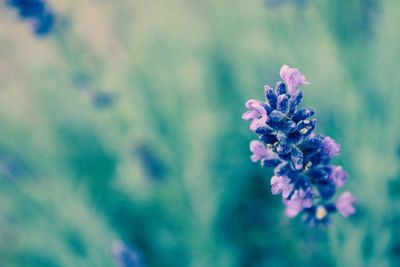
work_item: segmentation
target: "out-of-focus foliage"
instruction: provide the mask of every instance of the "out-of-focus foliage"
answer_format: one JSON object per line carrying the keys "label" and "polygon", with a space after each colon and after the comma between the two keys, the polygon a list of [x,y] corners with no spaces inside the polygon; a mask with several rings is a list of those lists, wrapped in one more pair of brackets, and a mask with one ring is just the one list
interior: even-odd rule
{"label": "out-of-focus foliage", "polygon": [[[364,266],[399,266],[400,262],[400,184],[399,165],[400,93],[399,86],[400,2],[371,0],[299,1],[197,1],[193,0],[117,1],[86,0],[78,1],[48,1],[58,20],[57,28],[45,38],[35,38],[26,22],[18,21],[15,11],[0,3],[0,266],[116,266],[111,247],[117,239],[140,251],[146,266]],[[305,87],[305,105],[316,107],[318,122],[317,132],[328,134],[342,145],[338,162],[351,174],[347,187],[358,198],[358,213],[348,221],[336,216],[330,229],[310,229],[298,219],[284,218],[280,199],[271,196],[268,183],[272,173],[251,163],[247,146],[253,136],[240,118],[247,98],[261,98],[264,84],[277,82],[279,67],[284,63],[300,68],[312,85]]]}

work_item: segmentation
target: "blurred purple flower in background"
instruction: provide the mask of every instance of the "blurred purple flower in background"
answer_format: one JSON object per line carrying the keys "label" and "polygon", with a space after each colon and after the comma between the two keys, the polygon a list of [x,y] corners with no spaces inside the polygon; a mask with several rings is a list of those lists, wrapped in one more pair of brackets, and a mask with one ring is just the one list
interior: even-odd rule
{"label": "blurred purple flower in background", "polygon": [[278,82],[274,88],[265,85],[265,102],[250,100],[245,103],[248,111],[243,114],[242,119],[251,120],[250,129],[258,136],[259,140],[253,140],[250,144],[251,158],[253,162],[260,161],[263,167],[274,167],[274,175],[271,179],[271,190],[273,195],[282,194],[283,200],[286,207],[285,213],[289,218],[303,212],[303,219],[312,226],[321,224],[326,225],[330,223],[329,215],[337,211],[346,218],[355,212],[354,204],[356,199],[348,192],[344,193],[338,198],[337,203],[332,203],[331,199],[335,194],[337,188],[343,187],[349,175],[340,166],[330,165],[331,159],[339,154],[340,146],[330,136],[317,135],[313,132],[316,126],[316,119],[311,119],[315,112],[314,108],[300,108],[299,105],[303,98],[304,92],[298,89],[301,85],[309,84],[298,69],[283,65],[280,70],[280,75],[283,81]]}
{"label": "blurred purple flower in background", "polygon": [[19,18],[26,20],[30,20],[33,26],[33,29],[36,35],[41,36],[45,36],[53,29],[55,21],[55,17],[53,12],[49,8],[43,0],[5,0],[8,5],[17,9],[19,14]]}
{"label": "blurred purple flower in background", "polygon": [[144,143],[140,143],[134,147],[134,152],[142,166],[144,173],[155,182],[161,182],[165,177],[167,173],[167,168],[166,166],[159,156],[148,144]]}
{"label": "blurred purple flower in background", "polygon": [[114,94],[107,92],[95,92],[92,98],[92,103],[95,108],[99,110],[102,110],[108,108],[112,106],[116,100],[116,96]]}
{"label": "blurred purple flower in background", "polygon": [[164,163],[159,157],[151,148],[148,144],[144,143],[140,143],[142,144],[138,144],[134,149],[134,152],[138,158],[146,175],[154,181],[158,182],[163,180],[165,177],[167,173],[167,169],[165,164]]}
{"label": "blurred purple flower in background", "polygon": [[120,241],[116,241],[112,246],[112,253],[116,262],[118,267],[143,267],[145,266],[141,257],[138,252],[137,252]]}
{"label": "blurred purple flower in background", "polygon": [[20,178],[29,172],[30,170],[25,160],[17,154],[10,150],[5,148],[0,148],[0,177],[4,177],[9,179],[13,179]]}

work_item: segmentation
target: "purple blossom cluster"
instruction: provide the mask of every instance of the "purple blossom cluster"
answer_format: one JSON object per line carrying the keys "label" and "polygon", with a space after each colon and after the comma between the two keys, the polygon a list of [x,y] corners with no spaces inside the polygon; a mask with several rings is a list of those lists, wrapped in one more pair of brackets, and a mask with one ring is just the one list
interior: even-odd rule
{"label": "purple blossom cluster", "polygon": [[316,119],[311,118],[315,113],[315,109],[299,107],[304,95],[303,91],[298,89],[302,85],[309,84],[298,69],[283,65],[280,70],[280,75],[283,81],[279,81],[274,88],[267,85],[264,88],[265,97],[266,101],[248,100],[245,105],[248,110],[243,115],[242,119],[250,121],[250,129],[258,136],[258,140],[253,140],[250,144],[251,158],[252,162],[260,162],[263,167],[274,167],[274,175],[271,179],[271,190],[274,195],[281,194],[286,207],[285,214],[289,217],[293,217],[301,213],[305,221],[312,226],[330,224],[330,217],[332,213],[338,212],[346,218],[355,213],[355,199],[350,192],[343,192],[334,203],[332,199],[338,189],[344,186],[348,176],[341,166],[330,165],[331,159],[339,154],[340,146],[331,137],[313,133],[316,126]]}
{"label": "purple blossom cluster", "polygon": [[55,21],[55,17],[52,11],[51,11],[43,0],[5,0],[8,5],[17,9],[21,19],[26,19],[31,21],[32,23],[35,34],[39,36],[44,36],[48,34],[52,29]]}

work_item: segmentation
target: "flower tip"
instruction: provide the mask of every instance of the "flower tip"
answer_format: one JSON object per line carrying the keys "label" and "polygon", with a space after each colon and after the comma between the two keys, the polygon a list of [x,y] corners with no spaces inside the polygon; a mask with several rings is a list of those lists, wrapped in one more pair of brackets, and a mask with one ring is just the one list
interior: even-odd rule
{"label": "flower tip", "polygon": [[250,158],[253,163],[257,162],[260,158],[256,155],[251,155]]}
{"label": "flower tip", "polygon": [[286,80],[285,79],[287,72],[290,68],[288,65],[285,64],[281,66],[280,70],[279,74],[280,72],[280,78],[281,76],[282,80]]}
{"label": "flower tip", "polygon": [[280,71],[280,75],[282,79],[286,84],[288,86],[289,92],[290,94],[294,94],[298,89],[298,87],[302,85],[309,84],[304,75],[296,68],[292,68],[286,64],[281,67]]}
{"label": "flower tip", "polygon": [[248,110],[249,109],[254,105],[254,103],[258,102],[258,101],[254,99],[250,99],[245,102],[245,106]]}
{"label": "flower tip", "polygon": [[242,119],[244,120],[248,120],[252,118],[250,113],[247,111],[242,114]]}
{"label": "flower tip", "polygon": [[272,90],[273,88],[272,87],[268,85],[264,85],[264,92],[268,90]]}
{"label": "flower tip", "polygon": [[284,213],[287,217],[292,218],[299,214],[301,210],[301,208],[294,207],[290,206],[286,206]]}

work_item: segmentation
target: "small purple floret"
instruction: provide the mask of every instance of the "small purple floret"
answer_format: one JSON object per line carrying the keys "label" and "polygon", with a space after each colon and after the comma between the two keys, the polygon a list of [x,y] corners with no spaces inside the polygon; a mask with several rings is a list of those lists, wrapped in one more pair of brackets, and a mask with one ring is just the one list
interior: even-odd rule
{"label": "small purple floret", "polygon": [[290,94],[292,94],[296,92],[299,86],[304,85],[309,83],[310,82],[306,81],[305,76],[301,74],[299,70],[295,68],[291,68],[287,65],[283,65],[280,70],[280,75],[282,79],[286,84],[288,88]]}
{"label": "small purple floret", "polygon": [[347,171],[346,173],[341,166],[331,166],[331,172],[329,175],[330,180],[335,184],[337,188],[343,187],[348,177]]}
{"label": "small purple floret", "polygon": [[290,199],[283,199],[283,203],[285,204],[285,215],[291,218],[294,217],[304,209],[302,208],[309,208],[313,206],[313,194],[311,191],[307,192],[303,191],[305,190],[299,189],[301,190],[296,190],[293,194]]}
{"label": "small purple floret", "polygon": [[256,162],[263,159],[270,159],[272,156],[273,158],[274,151],[273,153],[270,149],[269,151],[262,142],[257,140],[253,140],[250,144],[250,151],[254,154],[251,156],[251,160],[254,162]]}
{"label": "small purple floret", "polygon": [[285,206],[285,210],[284,213],[287,217],[292,218],[296,216],[301,212],[303,208],[300,201],[298,199],[288,200],[284,199],[283,201]]}
{"label": "small purple floret", "polygon": [[355,199],[351,193],[349,192],[343,192],[338,198],[336,202],[336,207],[339,213],[346,218],[355,213],[355,211],[356,211],[354,206],[355,204]]}
{"label": "small purple floret", "polygon": [[248,110],[249,111],[245,112],[242,116],[242,119],[247,120],[251,120],[250,129],[253,131],[262,126],[266,124],[267,118],[267,113],[265,109],[260,101],[251,99],[247,101],[245,105]]}
{"label": "small purple floret", "polygon": [[323,149],[326,155],[330,156],[328,157],[333,157],[339,155],[340,149],[340,145],[335,142],[332,138],[328,137],[326,137],[323,141]]}
{"label": "small purple floret", "polygon": [[272,194],[276,195],[282,193],[282,197],[284,198],[288,198],[293,189],[293,187],[290,182],[290,179],[286,176],[276,176],[276,175],[271,178],[271,190]]}

